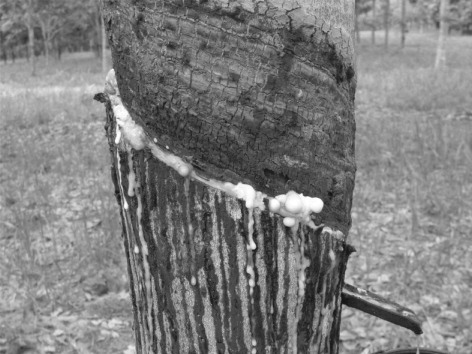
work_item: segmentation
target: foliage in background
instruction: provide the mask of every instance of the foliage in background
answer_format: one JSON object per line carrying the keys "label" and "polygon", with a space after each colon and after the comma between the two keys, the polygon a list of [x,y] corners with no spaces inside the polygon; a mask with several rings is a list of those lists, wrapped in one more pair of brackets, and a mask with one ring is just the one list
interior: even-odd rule
{"label": "foliage in background", "polygon": [[27,27],[26,9],[32,10],[32,24],[34,28],[35,50],[35,55],[43,54],[47,59],[51,50],[59,59],[64,51],[74,52],[88,50],[92,50],[98,55],[101,46],[100,33],[100,12],[99,1],[93,0],[76,1],[72,0],[0,0],[0,58],[5,61],[28,56],[27,45],[28,40]]}
{"label": "foliage in background", "polygon": [[[410,27],[422,28],[429,26],[439,27],[439,4],[440,0],[407,0],[406,20]],[[356,5],[360,29],[368,30],[374,28],[379,29],[383,29],[383,23],[385,0],[356,0]],[[450,0],[450,13],[448,20],[451,29],[462,34],[472,34],[472,1],[468,0]],[[390,0],[390,25],[399,25],[401,22],[401,0]],[[377,8],[375,18],[373,15],[373,7]]]}
{"label": "foliage in background", "polygon": [[[31,27],[34,40],[34,52],[36,56],[44,55],[47,63],[52,52],[59,60],[63,52],[92,51],[98,56],[102,46],[100,36],[100,6],[98,0],[0,0],[0,59],[4,61],[14,61],[18,58],[30,57],[28,46],[28,28]],[[410,27],[439,26],[439,0],[407,0],[406,21]],[[383,28],[385,0],[356,0],[356,9],[359,29],[378,29]],[[450,15],[448,19],[451,30],[459,31],[463,34],[472,34],[472,0],[451,0]],[[389,25],[398,25],[402,23],[401,10],[401,0],[390,0]],[[27,17],[31,13],[31,20]],[[374,7],[376,11],[373,17]]]}

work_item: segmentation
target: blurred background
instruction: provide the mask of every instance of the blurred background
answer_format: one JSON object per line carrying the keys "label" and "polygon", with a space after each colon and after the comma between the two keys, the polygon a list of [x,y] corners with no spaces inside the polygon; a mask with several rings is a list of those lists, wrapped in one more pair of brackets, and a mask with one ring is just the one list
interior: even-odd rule
{"label": "blurred background", "polygon": [[[103,89],[105,74],[112,66],[97,0],[0,0],[0,353],[133,353],[132,315],[127,282],[125,256],[121,246],[119,217],[110,176],[109,152],[103,129],[105,116],[103,105],[93,101],[93,95]],[[348,263],[347,281],[393,300],[414,310],[423,322],[424,335],[419,339],[423,345],[457,354],[472,354],[472,0],[454,0],[436,0],[361,0],[356,2],[357,77],[356,114],[357,125],[356,146],[358,164],[350,241],[357,250]],[[418,339],[408,331],[345,307],[341,331],[341,353],[366,354],[382,349],[416,345]]]}

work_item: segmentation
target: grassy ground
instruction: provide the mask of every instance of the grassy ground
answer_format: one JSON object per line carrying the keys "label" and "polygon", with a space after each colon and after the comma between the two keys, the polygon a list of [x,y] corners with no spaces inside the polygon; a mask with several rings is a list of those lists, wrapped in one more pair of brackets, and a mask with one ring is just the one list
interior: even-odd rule
{"label": "grassy ground", "polygon": [[109,171],[109,154],[104,136],[104,107],[92,100],[93,95],[102,90],[104,79],[99,62],[92,57],[75,56],[48,68],[39,65],[37,77],[30,77],[28,63],[0,66],[0,105],[1,109],[0,136],[1,147],[0,172],[0,348],[30,345],[41,352],[72,353],[121,353],[132,343],[130,302],[127,297],[127,288],[116,206]]}
{"label": "grassy ground", "polygon": [[[437,72],[431,69],[434,62],[435,36],[410,34],[406,49],[393,48],[387,53],[380,47],[361,45],[358,50],[357,126],[356,147],[358,168],[353,209],[353,225],[350,238],[357,251],[349,261],[347,281],[385,296],[413,309],[422,320],[425,333],[420,340],[426,346],[458,353],[472,353],[472,222],[472,60],[472,38],[458,37],[449,38],[448,69]],[[365,353],[387,348],[416,345],[416,338],[410,332],[369,316],[348,309],[344,311],[341,337],[344,353]],[[462,113],[469,111],[468,117]]]}
{"label": "grassy ground", "polygon": [[[0,65],[0,351],[10,349],[9,353],[25,352],[27,347],[46,353],[124,353],[132,345],[131,316],[119,232],[119,223],[109,175],[109,158],[103,130],[103,106],[92,101],[93,94],[101,90],[104,76],[100,71],[99,61],[87,56],[73,56],[46,68],[40,64],[37,77],[30,77],[27,63]],[[472,227],[472,121],[463,112],[472,112],[472,38],[451,38],[449,42],[449,68],[439,72],[433,71],[435,36],[410,34],[406,49],[391,48],[387,54],[382,47],[360,44],[359,54],[357,109],[357,152],[358,170],[353,211],[353,225],[350,238],[357,251],[350,260],[347,278],[350,282],[383,295],[415,310],[424,322],[424,345],[453,353],[468,354],[472,352],[472,243],[470,239]],[[355,311],[345,308],[341,332],[342,353],[369,353],[375,350],[416,344],[416,338],[407,331]]]}

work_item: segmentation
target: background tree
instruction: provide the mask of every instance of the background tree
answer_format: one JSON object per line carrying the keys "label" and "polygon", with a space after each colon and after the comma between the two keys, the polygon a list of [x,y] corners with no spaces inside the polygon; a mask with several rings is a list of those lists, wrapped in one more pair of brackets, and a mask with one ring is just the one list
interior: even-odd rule
{"label": "background tree", "polygon": [[34,28],[34,13],[36,6],[36,0],[26,0],[21,3],[23,9],[24,9],[26,16],[25,24],[27,28],[28,36],[28,57],[31,63],[32,69],[32,75],[35,75],[36,69],[35,49]]}
{"label": "background tree", "polygon": [[371,40],[372,44],[375,44],[376,40],[376,37],[377,21],[376,14],[377,16],[376,5],[376,0],[372,0],[372,7],[371,26]]}
{"label": "background tree", "polygon": [[[359,19],[362,15],[366,14],[372,10],[375,5],[375,1],[372,5],[371,0],[356,0],[355,2],[356,20],[355,24],[356,30],[356,37],[358,42],[360,42],[361,37],[360,36],[360,26]],[[368,21],[364,20],[363,22],[369,26],[372,26],[373,29],[375,25],[374,23],[368,23]]]}
{"label": "background tree", "polygon": [[19,43],[23,43],[23,36],[22,36],[24,28],[17,19],[20,17],[20,12],[17,7],[18,4],[10,1],[5,1],[0,4],[0,49],[2,53],[2,58],[6,63],[8,55],[14,60],[16,56],[16,52],[15,48]]}
{"label": "background tree", "polygon": [[101,42],[102,68],[102,72],[105,73],[108,69],[107,55],[106,48],[107,41],[104,21],[102,16],[100,17],[101,31]]}
{"label": "background tree", "polygon": [[[449,0],[449,8],[447,16],[448,28],[449,32],[454,31],[463,35],[471,34],[472,22],[472,2],[467,0]],[[425,21],[434,23],[439,30],[441,16],[440,14],[441,0],[423,0],[425,12]]]}
{"label": "background tree", "polygon": [[424,4],[424,0],[417,0],[418,18],[420,30],[420,33],[423,33],[425,24],[427,21],[427,17]]}
{"label": "background tree", "polygon": [[102,49],[103,45],[102,40],[102,27],[101,12],[100,3],[95,0],[86,0],[84,3],[84,10],[87,13],[88,25],[90,32],[91,43],[90,45],[94,52],[98,59],[103,52]]}
{"label": "background tree", "polygon": [[[47,63],[52,50],[60,60],[63,51],[86,51],[91,50],[106,63],[106,47],[103,43],[102,28],[99,4],[98,0],[86,0],[78,2],[70,0],[46,0],[42,1],[34,0],[0,0],[1,13],[0,26],[0,45],[1,57],[5,61],[10,57],[12,61],[17,57],[31,57],[30,52],[34,51],[36,55],[44,54]],[[439,29],[439,0],[400,0],[390,1],[387,5],[386,0],[380,2],[375,0],[356,0],[356,17],[357,39],[361,38],[358,31],[369,29],[371,33],[371,41],[375,44],[375,35],[376,29],[383,27],[386,31],[385,45],[388,47],[390,27],[398,25],[401,32],[401,42],[403,46],[408,23],[415,25],[422,31],[429,25],[435,24]],[[472,33],[472,1],[464,0],[450,0],[449,31],[463,35]]]}
{"label": "background tree", "polygon": [[472,2],[464,0],[450,0],[448,17],[449,23],[449,30],[454,30],[459,32],[464,35],[465,34],[472,34]]}
{"label": "background tree", "polygon": [[446,38],[448,34],[448,26],[449,4],[449,0],[441,0],[440,7],[440,20],[439,35],[436,53],[435,66],[436,70],[442,68],[446,65],[446,47],[445,49]]}
{"label": "background tree", "polygon": [[[26,55],[31,64],[33,75],[35,72],[35,50],[34,13],[36,10],[36,0],[23,0],[19,1],[7,0],[2,0],[2,14],[1,18],[2,24],[1,28],[3,41],[7,42],[12,54],[17,50],[11,50],[11,46],[15,45],[16,46],[26,44]],[[25,36],[23,36],[23,29]]]}
{"label": "background tree", "polygon": [[75,6],[76,2],[57,0],[43,0],[38,3],[38,9],[35,14],[37,21],[41,30],[44,52],[47,65],[49,62],[49,55],[52,43],[68,23],[69,17],[71,13],[77,10]]}
{"label": "background tree", "polygon": [[388,49],[389,44],[389,40],[390,20],[390,0],[384,0],[384,4],[383,13],[384,18],[383,25],[385,33],[384,40],[384,45],[385,49]]}
{"label": "background tree", "polygon": [[406,0],[401,0],[401,19],[400,23],[401,27],[401,45],[402,49],[405,45],[406,35],[407,30],[406,15]]}
{"label": "background tree", "polygon": [[2,0],[0,4],[1,8],[0,27],[0,49],[2,53],[3,60],[7,60],[8,54],[12,59],[17,56],[30,58],[33,47],[36,54],[43,53],[48,63],[51,50],[55,51],[59,60],[63,50],[74,51],[93,50],[99,58],[103,55],[104,49],[99,4],[98,0],[89,0],[78,2],[70,0],[46,0],[42,1],[32,0],[22,0],[18,1],[8,0]]}

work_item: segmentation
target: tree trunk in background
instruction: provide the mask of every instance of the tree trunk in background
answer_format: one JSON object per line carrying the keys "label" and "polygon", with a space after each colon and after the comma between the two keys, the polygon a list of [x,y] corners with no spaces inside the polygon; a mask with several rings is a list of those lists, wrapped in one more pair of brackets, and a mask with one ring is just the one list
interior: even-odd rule
{"label": "tree trunk in background", "polygon": [[51,39],[50,41],[50,33],[46,30],[47,31],[43,31],[43,39],[44,51],[46,62],[46,66],[49,66],[49,58],[50,54],[49,53]]}
{"label": "tree trunk in background", "polygon": [[54,39],[54,46],[56,50],[57,58],[57,60],[61,60],[62,50],[62,41],[61,34],[59,31],[59,33]]}
{"label": "tree trunk in background", "polygon": [[390,18],[389,20],[390,14],[390,0],[385,0],[384,13],[384,26],[385,34],[384,43],[385,49],[388,49],[389,41],[389,32]]}
{"label": "tree trunk in background", "polygon": [[101,55],[102,59],[102,73],[106,73],[109,68],[108,67],[107,62],[106,43],[107,45],[106,38],[106,34],[104,22],[102,15],[100,18],[101,36],[101,47],[102,51]]}
{"label": "tree trunk in background", "polygon": [[425,18],[425,14],[424,1],[422,0],[418,0],[417,4],[418,10],[420,14],[420,26],[419,30],[421,34],[424,33]]}
{"label": "tree trunk in background", "polygon": [[1,58],[4,62],[5,66],[7,63],[7,50],[5,44],[5,40],[4,36],[5,36],[3,32],[1,30],[0,33],[0,44]]}
{"label": "tree trunk in background", "polygon": [[[145,130],[145,148],[136,150],[116,138],[116,120],[108,100],[108,136],[113,159],[112,175],[120,205],[135,321],[137,353],[261,353],[265,352],[338,353],[342,287],[347,260],[351,250],[346,241],[351,222],[350,213],[355,172],[354,149],[354,97],[356,84],[354,50],[354,3],[350,1],[296,1],[279,3],[257,2],[221,2],[104,0],[104,17],[121,99],[135,122]],[[284,194],[291,190],[322,199],[325,205],[322,213],[312,216],[312,223],[324,223],[324,228],[316,230],[306,225],[290,228],[284,226],[282,217],[267,210],[268,198],[259,209],[207,184],[216,180],[235,184],[242,182],[269,196]],[[161,151],[174,153],[193,166],[190,177],[183,177],[155,156]]]}
{"label": "tree trunk in background", "polygon": [[45,51],[46,66],[49,66],[49,41],[45,41],[44,45]]}
{"label": "tree trunk in background", "polygon": [[355,29],[356,39],[357,43],[360,43],[361,41],[359,23],[359,1],[355,0]]}
{"label": "tree trunk in background", "polygon": [[401,0],[401,48],[404,48],[405,44],[407,27],[406,26],[406,0]]}
{"label": "tree trunk in background", "polygon": [[46,66],[49,66],[50,50],[52,42],[54,38],[53,29],[51,25],[51,19],[46,17],[47,18],[41,18],[41,16],[38,17],[38,21],[41,31],[41,33],[43,41],[44,53],[46,61]]}
{"label": "tree trunk in background", "polygon": [[376,41],[376,25],[377,21],[376,16],[376,0],[372,0],[372,23],[371,40],[373,45],[375,45]]}
{"label": "tree trunk in background", "polygon": [[33,13],[32,15],[33,8],[33,4],[31,0],[28,0],[27,4],[26,13],[26,23],[28,35],[28,54],[31,61],[32,75],[34,76],[36,73],[36,61],[34,47],[34,34]]}
{"label": "tree trunk in background", "polygon": [[100,2],[97,1],[95,4],[97,10],[93,13],[94,35],[90,40],[90,45],[92,48],[94,52],[97,59],[101,59],[102,57],[102,50],[101,46],[102,42],[102,27],[103,19],[102,21]]}
{"label": "tree trunk in background", "polygon": [[439,69],[445,67],[446,63],[446,50],[445,46],[446,40],[448,33],[448,26],[449,28],[448,22],[449,0],[441,0],[440,5],[440,23],[439,34],[436,52],[435,69]]}

